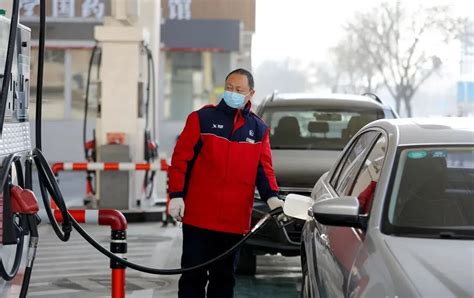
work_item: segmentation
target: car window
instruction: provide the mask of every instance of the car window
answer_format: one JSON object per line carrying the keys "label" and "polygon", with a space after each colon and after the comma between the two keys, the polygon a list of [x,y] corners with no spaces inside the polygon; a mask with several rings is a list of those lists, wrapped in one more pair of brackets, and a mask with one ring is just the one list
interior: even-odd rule
{"label": "car window", "polygon": [[335,181],[334,187],[337,193],[341,195],[348,194],[351,183],[361,166],[368,152],[376,138],[380,133],[376,131],[369,131],[360,135],[353,145],[351,146],[349,150],[345,156],[345,160],[341,164],[341,169],[337,171],[337,177]]}
{"label": "car window", "polygon": [[360,110],[348,108],[343,110],[339,109],[316,109],[313,107],[283,107],[279,106],[266,108],[262,116],[265,121],[270,127],[270,140],[272,149],[326,150],[342,150],[349,140],[354,135],[366,124],[380,118],[384,118],[384,114],[383,110],[371,109]]}
{"label": "car window", "polygon": [[388,211],[386,215],[391,232],[398,234],[413,233],[431,235],[437,238],[445,232],[450,233],[455,237],[459,232],[461,236],[464,231],[468,231],[473,236],[474,217],[471,212],[474,208],[474,147],[462,147],[441,146],[437,147],[414,147],[401,149],[399,153],[400,157],[395,172],[393,187],[389,194]]}
{"label": "car window", "polygon": [[385,135],[380,135],[378,139],[370,152],[364,162],[350,192],[350,196],[357,196],[360,206],[360,213],[365,214],[369,213],[376,187],[381,171],[385,157],[387,141]]}

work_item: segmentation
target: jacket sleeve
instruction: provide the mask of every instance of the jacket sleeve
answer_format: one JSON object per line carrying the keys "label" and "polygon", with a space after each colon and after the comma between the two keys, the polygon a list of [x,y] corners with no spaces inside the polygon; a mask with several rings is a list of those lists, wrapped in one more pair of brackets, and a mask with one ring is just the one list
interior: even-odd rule
{"label": "jacket sleeve", "polygon": [[257,172],[256,185],[259,192],[261,198],[265,201],[270,197],[277,196],[278,192],[278,187],[272,164],[272,158],[269,137],[269,129],[267,129],[263,138],[262,143],[262,149],[261,153]]}
{"label": "jacket sleeve", "polygon": [[185,197],[185,187],[186,183],[192,163],[195,157],[195,148],[200,139],[200,126],[197,112],[192,112],[188,117],[185,126],[176,143],[172,157],[171,164],[168,174],[169,176],[169,180],[168,189],[170,198],[181,197]]}

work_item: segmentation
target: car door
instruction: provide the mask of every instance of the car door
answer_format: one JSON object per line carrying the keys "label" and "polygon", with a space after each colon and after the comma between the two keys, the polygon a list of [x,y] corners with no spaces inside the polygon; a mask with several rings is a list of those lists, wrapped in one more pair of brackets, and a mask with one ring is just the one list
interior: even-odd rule
{"label": "car door", "polygon": [[[316,276],[318,276],[318,286],[320,297],[340,297],[344,296],[346,282],[354,259],[361,242],[360,233],[351,228],[330,226],[323,225],[313,220],[312,224],[314,228],[312,237],[314,249],[313,250],[316,266]],[[336,167],[328,176],[326,180],[321,182],[323,185],[314,194],[316,200],[330,198],[334,198],[346,195],[350,195],[355,179],[363,166],[370,151],[381,133],[376,130],[370,130],[361,134],[352,141],[347,147]]]}
{"label": "car door", "polygon": [[[354,182],[349,194],[351,196],[355,196],[359,199],[360,207],[360,214],[366,216],[368,222],[373,201],[375,200],[374,196],[378,181],[383,167],[386,154],[387,142],[387,137],[383,132],[378,138],[364,162]],[[365,241],[367,235],[365,230],[352,228],[352,234],[357,236],[355,241],[351,246],[355,249],[349,253],[351,260],[350,259],[351,266],[347,276],[345,276],[345,297],[358,297],[358,293],[362,293],[369,281],[369,275],[361,269],[368,257]],[[335,236],[340,238],[340,235]]]}

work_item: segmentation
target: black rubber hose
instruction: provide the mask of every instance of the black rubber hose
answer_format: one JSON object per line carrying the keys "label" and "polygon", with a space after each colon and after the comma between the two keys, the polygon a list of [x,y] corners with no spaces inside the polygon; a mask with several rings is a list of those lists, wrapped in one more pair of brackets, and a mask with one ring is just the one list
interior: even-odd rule
{"label": "black rubber hose", "polygon": [[20,294],[19,297],[22,298],[26,297],[29,286],[30,279],[33,267],[26,267],[24,273],[23,281]]}
{"label": "black rubber hose", "polygon": [[20,294],[19,298],[26,298],[29,286],[29,284],[33,267],[37,249],[39,234],[38,236],[37,222],[35,216],[31,215],[26,215],[26,219],[30,233],[30,238],[28,250],[27,261],[27,265],[25,271],[23,280]]}
{"label": "black rubber hose", "polygon": [[146,47],[149,61],[151,66],[151,70],[152,100],[153,104],[152,115],[152,139],[155,140],[156,138],[156,88],[155,65],[153,55],[150,49]]}
{"label": "black rubber hose", "polygon": [[7,102],[9,90],[9,86],[11,79],[11,71],[13,62],[13,58],[15,46],[15,39],[17,35],[19,12],[19,0],[13,0],[12,12],[7,49],[7,52],[3,76],[0,101],[0,135],[2,134],[3,130]]}
{"label": "black rubber hose", "polygon": [[43,86],[44,64],[45,38],[45,32],[46,28],[45,24],[46,16],[45,0],[40,0],[40,14],[39,21],[40,19],[39,34],[38,59],[37,79],[36,102],[36,108],[35,131],[35,146],[41,150],[42,150],[42,94]]}
{"label": "black rubber hose", "polygon": [[[71,225],[71,221],[69,220],[67,208],[54,175],[42,152],[37,147],[33,151],[33,157],[37,168],[43,202],[46,210],[48,218],[53,228],[59,239],[65,242],[69,240],[72,228]],[[51,210],[48,194],[48,191],[63,216],[63,222],[60,228]]]}
{"label": "black rubber hose", "polygon": [[[12,267],[9,271],[6,270],[1,257],[0,258],[0,275],[4,280],[9,281],[13,279],[16,275],[19,269],[21,262],[23,250],[24,242],[24,235],[20,234],[16,248],[14,260]],[[3,175],[0,180],[1,182],[1,188],[5,196],[10,195],[9,182],[8,178],[13,163],[14,163],[19,159],[14,154],[10,154],[9,156],[4,159],[2,166],[3,171]],[[20,226],[22,226],[22,222],[20,222]]]}
{"label": "black rubber hose", "polygon": [[145,130],[148,130],[149,122],[149,110],[150,94],[151,74],[151,63],[150,59],[149,50],[147,46],[145,46],[145,50],[147,58],[147,81],[146,90],[145,109]]}
{"label": "black rubber hose", "polygon": [[[42,96],[43,84],[44,62],[45,34],[46,26],[45,27],[46,13],[45,0],[40,0],[40,15],[39,38],[38,61],[37,86],[36,104],[35,135],[35,143],[36,147],[33,151],[34,156],[36,151],[41,153],[36,155],[41,155],[45,163],[44,157],[41,152],[42,146]],[[60,229],[52,213],[47,213],[48,217],[53,229],[60,240],[67,241],[70,237],[71,226],[69,220],[65,220]],[[48,192],[45,188],[44,183],[39,183],[42,198],[44,205],[47,210],[51,210],[48,196]],[[40,162],[38,162],[38,156],[35,160],[38,170],[38,180],[47,179],[44,175],[44,170],[41,172],[42,167]],[[60,202],[55,202],[65,217],[67,210],[63,200]]]}
{"label": "black rubber hose", "polygon": [[110,259],[130,268],[141,272],[159,275],[177,275],[181,274],[206,267],[218,260],[226,257],[238,249],[253,235],[268,222],[272,215],[276,215],[282,212],[282,208],[279,208],[267,214],[261,220],[257,227],[256,226],[237,243],[229,249],[221,254],[210,260],[201,264],[194,266],[185,268],[165,269],[152,268],[133,263],[117,256],[99,244],[77,223],[72,216],[70,216],[73,226],[80,235],[95,248],[100,252]]}
{"label": "black rubber hose", "polygon": [[[145,141],[147,137],[153,140],[157,139],[156,138],[155,125],[156,127],[156,97],[155,72],[154,61],[152,53],[150,49],[146,45],[144,46],[147,58],[147,88],[146,86],[147,94],[145,104]],[[150,199],[152,197],[154,186],[155,171],[149,172],[151,171],[146,171],[145,173],[143,185],[146,199]],[[151,97],[153,102],[152,119],[152,129],[148,135],[147,132],[149,126],[150,92],[150,81],[152,86],[152,95]],[[152,161],[148,158],[146,161],[149,163]],[[144,146],[148,146],[148,142],[145,142]],[[148,189],[149,184],[152,186]],[[147,150],[147,148],[144,149]]]}
{"label": "black rubber hose", "polygon": [[[132,269],[147,273],[161,275],[176,275],[206,267],[212,263],[227,256],[242,246],[248,238],[254,234],[261,228],[274,216],[282,213],[282,208],[278,208],[268,213],[255,225],[249,233],[244,236],[241,240],[228,250],[216,257],[204,263],[192,267],[171,269],[161,269],[148,267],[133,263],[117,256],[102,246],[89,235],[68,212],[65,217],[63,216],[64,221],[69,220],[80,235],[96,249],[110,259]],[[61,209],[65,206],[63,197],[51,169],[45,160],[42,158],[41,151],[36,151],[35,158],[39,157],[39,162],[38,171],[41,171],[42,175],[50,178],[46,179],[41,179],[39,183],[44,183],[46,188],[49,190],[54,200],[60,209]],[[47,214],[52,214],[51,209],[46,207]]]}
{"label": "black rubber hose", "polygon": [[[13,279],[17,274],[20,267],[21,262],[23,253],[24,241],[24,235],[22,234],[21,233],[16,246],[14,261],[12,267],[8,272],[5,267],[5,266],[1,257],[0,258],[0,274],[3,279],[7,281],[9,281]],[[21,226],[22,224],[20,221],[19,225]],[[3,249],[7,248],[3,245]]]}
{"label": "black rubber hose", "polygon": [[88,116],[89,98],[90,82],[91,78],[91,74],[95,56],[99,49],[98,45],[96,44],[93,49],[89,60],[87,79],[86,83],[85,98],[84,118],[83,121],[83,138],[84,154],[85,160],[88,160],[86,144],[87,142],[87,124]]}
{"label": "black rubber hose", "polygon": [[25,187],[26,189],[33,190],[33,183],[32,176],[33,178],[32,164],[32,160],[28,158],[25,161]]}
{"label": "black rubber hose", "polygon": [[16,172],[16,176],[18,185],[22,188],[25,188],[25,183],[23,171],[22,164],[20,159],[16,159],[14,162]]}

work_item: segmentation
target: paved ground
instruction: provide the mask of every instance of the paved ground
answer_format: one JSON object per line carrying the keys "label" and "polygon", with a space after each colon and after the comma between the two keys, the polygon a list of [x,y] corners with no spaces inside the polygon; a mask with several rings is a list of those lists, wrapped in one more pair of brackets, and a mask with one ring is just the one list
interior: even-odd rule
{"label": "paved ground", "polygon": [[[110,297],[110,272],[108,260],[89,246],[78,234],[74,233],[69,242],[63,243],[58,240],[48,225],[43,225],[40,229],[40,243],[32,277],[28,297],[54,298],[59,297],[83,298],[92,297]],[[172,227],[162,228],[160,223],[136,223],[130,225],[128,231],[128,252],[127,257],[131,261],[155,267],[166,268],[174,268],[178,266],[181,249],[181,235],[179,227]],[[238,277],[235,297],[297,297],[301,278],[299,258],[286,258],[279,256],[263,256],[258,259],[257,275],[253,277]],[[127,297],[176,297],[177,276],[157,276],[141,273],[127,269]],[[85,225],[90,234],[104,245],[108,248],[110,231],[105,227]]]}

